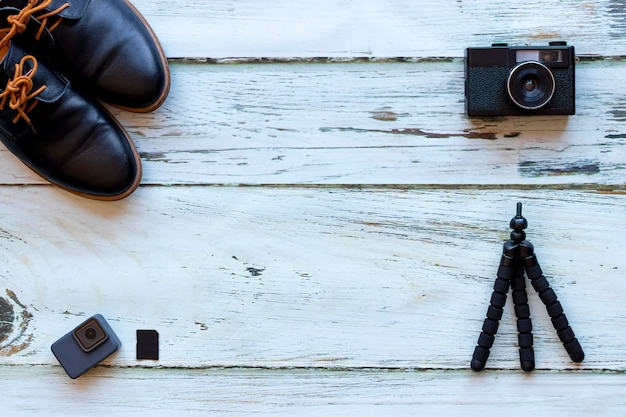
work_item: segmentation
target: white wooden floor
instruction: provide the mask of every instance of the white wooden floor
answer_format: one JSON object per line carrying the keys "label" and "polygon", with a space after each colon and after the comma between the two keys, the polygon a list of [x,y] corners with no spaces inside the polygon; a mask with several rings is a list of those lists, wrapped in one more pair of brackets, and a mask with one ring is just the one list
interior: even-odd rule
{"label": "white wooden floor", "polygon": [[[135,141],[144,161],[143,185],[127,200],[109,203],[80,199],[43,182],[3,148],[0,154],[0,416],[144,416],[148,415],[431,416],[623,416],[626,412],[626,258],[624,252],[626,221],[626,6],[623,1],[385,0],[342,1],[232,0],[134,0],[160,38],[171,63],[172,92],[164,106],[153,114],[137,115],[113,110]],[[500,42],[542,44],[562,39],[577,47],[577,116],[470,119],[464,116],[464,48]],[[468,366],[486,312],[502,248],[517,201],[523,201],[529,238],[587,356],[582,364],[572,364],[555,333],[543,305],[529,286],[537,368],[531,375],[519,371],[515,320],[510,298],[485,372],[473,373]],[[95,312],[105,315],[123,343],[121,351],[75,382],[67,377],[50,352],[51,343]],[[135,330],[158,329],[161,341],[159,362],[135,360]]]}

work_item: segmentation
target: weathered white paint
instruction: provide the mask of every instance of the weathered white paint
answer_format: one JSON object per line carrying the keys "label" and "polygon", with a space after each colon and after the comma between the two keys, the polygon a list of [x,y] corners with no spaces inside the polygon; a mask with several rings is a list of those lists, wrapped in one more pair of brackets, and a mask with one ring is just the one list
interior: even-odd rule
{"label": "weathered white paint", "polygon": [[[135,115],[112,109],[135,141],[144,161],[143,187],[122,202],[102,203],[71,196],[36,177],[4,150],[0,151],[0,319],[0,414],[5,415],[171,415],[174,410],[184,415],[493,415],[622,415],[626,348],[623,270],[624,178],[625,63],[624,6],[621,2],[385,1],[187,1],[172,2],[136,0],[163,42],[172,61],[172,93],[162,109],[150,114]],[[556,39],[568,39],[580,54],[600,56],[577,64],[577,116],[553,117],[466,119],[463,107],[463,47],[501,41],[544,43]],[[519,371],[514,313],[509,299],[486,372],[477,375],[467,370],[490,296],[502,246],[518,200],[529,222],[528,237],[588,357],[582,364],[572,364],[554,332],[544,307],[529,286],[538,370],[529,376]],[[76,382],[66,377],[48,349],[52,342],[96,311],[105,315],[122,340],[122,350]],[[135,329],[156,328],[162,337],[159,362],[134,360]]]}
{"label": "weathered white paint", "polygon": [[[135,141],[144,161],[144,184],[477,184],[584,184],[621,185],[626,174],[623,162],[626,132],[623,125],[625,110],[622,91],[626,91],[625,65],[623,61],[586,62],[579,65],[577,83],[577,115],[573,117],[516,117],[505,119],[469,119],[464,116],[462,61],[440,63],[310,64],[240,65],[172,65],[174,83],[171,96],[162,109],[146,116],[115,111]],[[0,184],[43,183],[6,150],[0,153]]]}
{"label": "weathered white paint", "polygon": [[166,416],[174,414],[189,416],[224,415],[317,416],[354,416],[425,415],[438,417],[500,415],[523,417],[530,415],[551,416],[620,416],[626,406],[623,396],[625,385],[623,375],[606,373],[552,373],[540,371],[532,374],[488,371],[482,374],[473,374],[469,371],[360,370],[264,369],[217,369],[199,370],[163,369],[159,370],[99,368],[75,381],[70,381],[58,370],[52,372],[40,367],[21,369],[1,367],[0,391],[12,390],[15,394],[3,400],[3,406],[29,414],[71,416]]}
{"label": "weathered white paint", "polygon": [[626,27],[626,10],[622,1],[609,0],[590,2],[571,0],[548,2],[537,0],[514,1],[496,0],[365,0],[361,1],[339,0],[320,0],[312,2],[277,0],[188,0],[175,3],[161,0],[137,0],[133,3],[145,14],[161,37],[169,56],[225,58],[234,57],[393,57],[404,56],[415,57],[462,56],[465,47],[473,45],[488,45],[493,42],[546,43],[550,40],[567,40],[578,47],[580,53],[606,56],[623,55],[626,44],[623,34]]}

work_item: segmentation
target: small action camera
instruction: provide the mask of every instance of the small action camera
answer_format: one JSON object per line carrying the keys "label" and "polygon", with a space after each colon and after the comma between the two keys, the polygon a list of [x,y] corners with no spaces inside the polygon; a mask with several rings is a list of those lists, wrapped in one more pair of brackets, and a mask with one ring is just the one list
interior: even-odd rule
{"label": "small action camera", "polygon": [[102,315],[97,314],[88,319],[70,332],[55,342],[51,347],[53,353],[70,378],[75,379],[90,369],[94,367],[121,347],[120,341]]}
{"label": "small action camera", "polygon": [[575,55],[573,46],[568,46],[566,42],[558,41],[544,47],[528,46],[509,46],[505,44],[494,44],[490,47],[477,47],[467,48],[465,56],[466,92],[466,110],[468,116],[533,115],[575,115]]}

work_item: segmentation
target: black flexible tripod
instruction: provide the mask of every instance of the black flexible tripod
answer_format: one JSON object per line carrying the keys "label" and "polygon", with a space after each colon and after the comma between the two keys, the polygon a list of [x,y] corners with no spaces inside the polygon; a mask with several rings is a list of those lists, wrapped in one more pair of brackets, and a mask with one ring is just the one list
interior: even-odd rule
{"label": "black flexible tripod", "polygon": [[480,336],[471,361],[471,368],[475,371],[481,371],[485,366],[501,319],[509,288],[512,288],[512,296],[515,306],[517,321],[520,363],[522,370],[529,372],[535,368],[532,328],[524,275],[526,273],[545,306],[557,333],[572,361],[577,362],[582,362],[584,358],[584,353],[572,330],[555,293],[544,276],[534,253],[533,245],[525,240],[526,236],[524,230],[528,225],[527,221],[522,215],[522,203],[517,203],[517,213],[510,223],[512,230],[509,240],[503,244],[503,251],[490,303]]}

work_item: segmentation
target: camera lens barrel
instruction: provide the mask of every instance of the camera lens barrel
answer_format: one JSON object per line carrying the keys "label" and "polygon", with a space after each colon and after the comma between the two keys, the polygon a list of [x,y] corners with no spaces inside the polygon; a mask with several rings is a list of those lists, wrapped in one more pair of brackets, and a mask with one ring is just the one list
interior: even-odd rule
{"label": "camera lens barrel", "polygon": [[510,70],[506,85],[507,95],[514,105],[522,109],[531,111],[540,109],[550,102],[555,92],[556,82],[552,71],[545,65],[539,62],[533,61],[526,61],[518,64]]}
{"label": "camera lens barrel", "polygon": [[108,337],[107,333],[99,322],[94,318],[90,318],[79,326],[72,332],[75,339],[81,349],[85,352],[90,352],[106,341]]}

